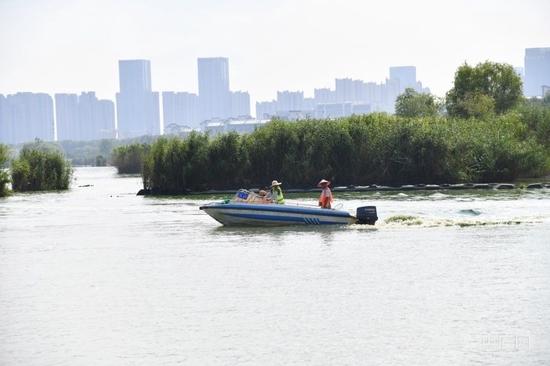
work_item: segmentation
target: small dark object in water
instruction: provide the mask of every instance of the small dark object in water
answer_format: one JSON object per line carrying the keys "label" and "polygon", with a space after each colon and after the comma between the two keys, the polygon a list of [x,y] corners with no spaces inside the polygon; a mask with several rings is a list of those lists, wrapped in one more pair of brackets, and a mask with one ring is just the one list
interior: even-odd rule
{"label": "small dark object in water", "polygon": [[145,189],[140,189],[137,193],[136,195],[140,196],[144,196],[150,194],[150,191]]}
{"label": "small dark object in water", "polygon": [[527,186],[527,189],[540,189],[544,188],[543,184],[541,183],[532,183]]}
{"label": "small dark object in water", "polygon": [[504,183],[502,184],[498,184],[495,188],[499,190],[506,189],[514,189],[515,187],[515,185],[513,184]]}
{"label": "small dark object in water", "polygon": [[476,216],[481,215],[481,212],[477,210],[473,209],[463,209],[459,211],[459,213],[467,215]]}
{"label": "small dark object in water", "polygon": [[486,183],[481,183],[479,184],[474,184],[474,189],[489,189],[490,187],[490,185]]}
{"label": "small dark object in water", "polygon": [[93,185],[91,184],[87,184],[83,185],[79,185],[78,187],[93,187]]}

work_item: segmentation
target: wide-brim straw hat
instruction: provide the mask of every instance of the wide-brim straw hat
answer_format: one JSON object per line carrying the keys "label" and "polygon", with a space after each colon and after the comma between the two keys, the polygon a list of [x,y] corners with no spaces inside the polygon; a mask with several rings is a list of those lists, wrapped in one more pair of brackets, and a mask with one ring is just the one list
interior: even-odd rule
{"label": "wide-brim straw hat", "polygon": [[282,182],[278,182],[277,180],[273,180],[271,184],[271,187],[278,186],[282,185]]}
{"label": "wide-brim straw hat", "polygon": [[323,179],[318,183],[317,187],[318,186],[319,187],[323,185],[324,184],[328,184],[326,185],[330,184],[330,181]]}

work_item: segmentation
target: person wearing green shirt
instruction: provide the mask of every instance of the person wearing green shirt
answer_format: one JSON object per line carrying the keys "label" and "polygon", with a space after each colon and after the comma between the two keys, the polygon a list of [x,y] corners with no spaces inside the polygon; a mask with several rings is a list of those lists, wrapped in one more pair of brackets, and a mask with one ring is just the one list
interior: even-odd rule
{"label": "person wearing green shirt", "polygon": [[281,187],[282,183],[277,181],[278,180],[273,180],[271,186],[270,197],[272,202],[278,204],[285,204],[284,197]]}

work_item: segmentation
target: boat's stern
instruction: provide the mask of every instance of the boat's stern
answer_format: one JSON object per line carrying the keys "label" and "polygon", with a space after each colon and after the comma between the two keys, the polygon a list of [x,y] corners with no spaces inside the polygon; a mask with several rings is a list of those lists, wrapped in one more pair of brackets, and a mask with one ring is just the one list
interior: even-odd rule
{"label": "boat's stern", "polygon": [[374,225],[378,219],[376,206],[364,206],[362,207],[358,207],[356,210],[356,222],[357,224],[361,224]]}

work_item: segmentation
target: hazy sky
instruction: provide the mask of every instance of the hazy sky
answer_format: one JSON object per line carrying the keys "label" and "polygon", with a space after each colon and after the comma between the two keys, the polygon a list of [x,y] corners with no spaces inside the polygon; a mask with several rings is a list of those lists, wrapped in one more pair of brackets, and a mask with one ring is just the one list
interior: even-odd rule
{"label": "hazy sky", "polygon": [[248,90],[253,100],[274,99],[277,90],[303,90],[306,96],[312,96],[314,87],[334,87],[334,77],[350,77],[379,82],[388,77],[388,67],[392,65],[416,65],[419,79],[436,94],[442,95],[449,88],[457,66],[464,62],[476,63],[487,59],[523,67],[524,47],[550,47],[550,0],[480,0],[458,1],[428,0],[345,1],[239,0],[235,1],[137,0],[101,1],[85,0],[0,0],[0,93],[5,94],[21,91],[65,92],[96,91],[100,97],[113,99],[118,87],[117,59],[150,58],[152,65],[152,83],[155,90],[197,91],[196,57],[223,56],[230,58],[230,84],[232,90]]}

